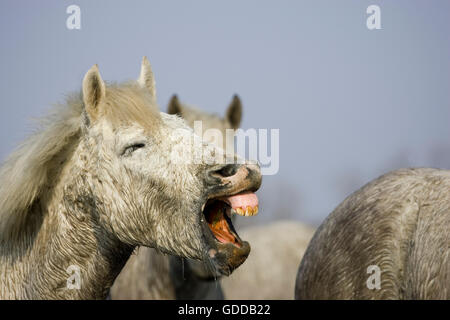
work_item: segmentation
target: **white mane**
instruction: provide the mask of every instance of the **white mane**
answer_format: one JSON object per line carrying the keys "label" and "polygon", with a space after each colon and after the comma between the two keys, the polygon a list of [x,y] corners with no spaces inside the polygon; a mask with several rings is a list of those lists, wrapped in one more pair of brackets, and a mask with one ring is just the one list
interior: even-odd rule
{"label": "white mane", "polygon": [[49,115],[41,120],[39,130],[22,143],[18,147],[6,160],[0,168],[0,240],[8,239],[18,232],[26,219],[27,213],[34,201],[38,199],[43,189],[48,182],[50,168],[54,165],[52,160],[71,143],[79,138],[82,121],[83,107],[80,95],[73,95],[68,97],[66,105],[62,106],[56,106]]}

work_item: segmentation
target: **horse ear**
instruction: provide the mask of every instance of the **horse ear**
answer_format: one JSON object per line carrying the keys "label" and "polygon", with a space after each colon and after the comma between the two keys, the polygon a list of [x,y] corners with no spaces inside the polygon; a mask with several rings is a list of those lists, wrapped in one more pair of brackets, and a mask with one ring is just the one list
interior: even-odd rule
{"label": "horse ear", "polygon": [[99,70],[97,64],[88,71],[84,77],[82,85],[83,100],[85,105],[85,108],[89,116],[94,119],[98,116],[99,112],[99,106],[102,100],[104,100],[106,93],[105,84],[100,75]]}
{"label": "horse ear", "polygon": [[170,114],[176,114],[180,116],[182,116],[182,106],[176,94],[174,94],[170,100],[167,113]]}
{"label": "horse ear", "polygon": [[151,66],[146,56],[144,56],[142,62],[141,68],[140,75],[137,81],[141,87],[146,88],[149,90],[153,98],[156,98],[156,91],[155,82]]}
{"label": "horse ear", "polygon": [[241,101],[238,95],[234,95],[232,101],[227,109],[226,114],[226,118],[230,123],[233,129],[238,129],[240,126],[242,115],[242,106]]}

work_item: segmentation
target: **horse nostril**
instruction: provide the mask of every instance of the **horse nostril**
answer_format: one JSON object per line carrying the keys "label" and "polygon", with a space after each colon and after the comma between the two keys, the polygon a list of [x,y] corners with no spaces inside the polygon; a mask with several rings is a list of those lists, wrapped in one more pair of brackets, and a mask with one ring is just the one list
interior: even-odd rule
{"label": "horse nostril", "polygon": [[235,175],[238,169],[238,166],[234,164],[228,164],[217,170],[211,172],[211,175],[222,178],[229,177]]}
{"label": "horse nostril", "polygon": [[235,175],[237,171],[237,166],[233,164],[228,164],[230,165],[227,165],[220,170],[219,171],[218,173],[222,175],[224,177],[229,177]]}

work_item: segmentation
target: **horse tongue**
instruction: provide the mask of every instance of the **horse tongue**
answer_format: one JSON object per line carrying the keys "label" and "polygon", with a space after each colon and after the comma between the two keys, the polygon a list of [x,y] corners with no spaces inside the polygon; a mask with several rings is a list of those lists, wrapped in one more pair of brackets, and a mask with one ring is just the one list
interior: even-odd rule
{"label": "horse tongue", "polygon": [[235,212],[240,215],[247,216],[252,216],[257,214],[258,210],[258,199],[256,195],[252,192],[246,192],[235,195],[224,197],[223,196],[222,200],[228,203]]}

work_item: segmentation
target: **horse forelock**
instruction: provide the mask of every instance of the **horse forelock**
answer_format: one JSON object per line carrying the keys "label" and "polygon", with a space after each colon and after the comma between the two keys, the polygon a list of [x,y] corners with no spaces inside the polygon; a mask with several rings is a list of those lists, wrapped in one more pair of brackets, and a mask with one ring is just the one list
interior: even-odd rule
{"label": "horse forelock", "polygon": [[104,118],[114,126],[120,126],[135,123],[139,124],[145,129],[152,131],[159,127],[161,123],[161,119],[158,108],[154,99],[147,90],[132,82],[120,85],[111,85],[106,88],[106,102],[107,106],[104,110]]}

